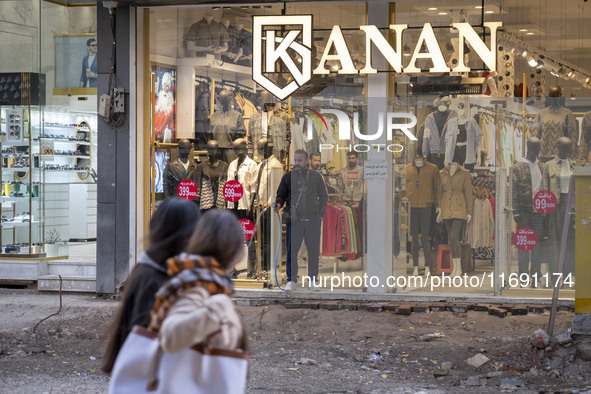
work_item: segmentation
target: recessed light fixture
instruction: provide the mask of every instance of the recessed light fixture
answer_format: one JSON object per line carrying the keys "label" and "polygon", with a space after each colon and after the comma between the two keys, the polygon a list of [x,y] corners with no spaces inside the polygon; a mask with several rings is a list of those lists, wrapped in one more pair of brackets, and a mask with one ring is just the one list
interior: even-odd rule
{"label": "recessed light fixture", "polygon": [[484,7],[480,6],[475,6],[475,9],[481,9]]}
{"label": "recessed light fixture", "polygon": [[534,35],[534,33],[532,32],[527,32],[526,35]]}
{"label": "recessed light fixture", "polygon": [[495,12],[491,10],[488,11],[485,11],[485,14],[492,14]]}
{"label": "recessed light fixture", "polygon": [[431,7],[427,9],[430,11],[435,11],[439,9],[435,7]]}
{"label": "recessed light fixture", "polygon": [[538,63],[533,57],[530,57],[528,61],[528,63],[530,66],[531,67],[535,67],[539,64]]}
{"label": "recessed light fixture", "polygon": [[524,57],[524,59],[527,55],[528,53],[525,49],[522,53],[522,57]]}
{"label": "recessed light fixture", "polygon": [[438,15],[446,15],[449,13],[445,12],[439,12]]}
{"label": "recessed light fixture", "polygon": [[529,30],[527,29],[519,29],[519,32],[526,32]]}
{"label": "recessed light fixture", "polygon": [[588,84],[591,82],[591,78],[589,77],[588,76],[585,80],[585,83]]}

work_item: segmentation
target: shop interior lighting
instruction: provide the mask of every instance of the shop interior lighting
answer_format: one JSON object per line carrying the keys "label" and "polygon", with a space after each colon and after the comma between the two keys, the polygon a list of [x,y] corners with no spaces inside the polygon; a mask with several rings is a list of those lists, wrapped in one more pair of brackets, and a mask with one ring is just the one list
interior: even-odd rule
{"label": "shop interior lighting", "polygon": [[591,77],[587,77],[585,80],[585,84],[589,85],[591,82]]}
{"label": "shop interior lighting", "polygon": [[538,66],[538,62],[531,56],[529,56],[528,61],[528,65],[529,63],[530,67],[534,67]]}
{"label": "shop interior lighting", "polygon": [[526,58],[528,54],[529,53],[525,50],[524,50],[521,55],[522,55],[522,57]]}
{"label": "shop interior lighting", "polygon": [[449,13],[445,12],[439,12],[438,15],[446,15]]}
{"label": "shop interior lighting", "polygon": [[436,11],[439,9],[435,7],[431,7],[427,9],[430,11]]}
{"label": "shop interior lighting", "polygon": [[526,35],[531,36],[529,35],[534,35],[534,33],[532,32],[527,32]]}
{"label": "shop interior lighting", "polygon": [[494,14],[495,12],[491,10],[487,11],[485,11],[485,14]]}
{"label": "shop interior lighting", "polygon": [[482,9],[482,6],[475,6],[475,9]]}
{"label": "shop interior lighting", "polygon": [[519,29],[519,32],[526,32],[529,30],[527,29]]}

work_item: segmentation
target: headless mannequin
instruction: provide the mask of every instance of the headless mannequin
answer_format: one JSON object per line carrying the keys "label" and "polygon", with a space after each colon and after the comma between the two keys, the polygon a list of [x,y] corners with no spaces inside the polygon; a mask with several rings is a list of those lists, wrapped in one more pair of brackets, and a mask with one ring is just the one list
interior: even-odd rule
{"label": "headless mannequin", "polygon": [[[557,193],[558,205],[556,209],[550,213],[550,234],[555,255],[555,261],[558,262],[565,214],[570,180],[573,168],[573,162],[568,159],[571,148],[571,141],[566,137],[561,137],[558,141],[558,157],[547,163],[544,169],[544,189],[553,190]],[[568,233],[565,257],[562,272],[565,276],[570,273],[574,273],[574,220],[572,216],[568,227]],[[559,272],[556,266],[553,272]]]}
{"label": "headless mannequin", "polygon": [[[430,270],[431,251],[430,232],[432,216],[432,205],[423,207],[417,204],[421,199],[416,195],[428,193],[432,196],[436,196],[438,192],[437,188],[439,175],[438,171],[430,164],[426,163],[426,159],[417,153],[414,160],[414,164],[407,166],[407,188],[410,183],[414,182],[413,194],[408,196],[411,204],[410,211],[411,219],[410,231],[412,238],[412,248],[411,248],[413,263],[413,276],[418,276],[419,260],[419,233],[421,236],[425,266],[425,275],[429,274]],[[431,173],[431,179],[428,178]],[[421,172],[428,171],[423,174]],[[431,188],[430,192],[427,191]]]}
{"label": "headless mannequin", "polygon": [[[228,51],[227,34],[220,33],[220,29],[224,29],[219,23],[214,21],[214,17],[211,12],[207,12],[204,16],[202,20],[192,25],[185,37],[185,44],[190,53],[195,54],[198,56],[204,56],[207,54],[219,54]],[[209,45],[205,46],[196,44],[202,40],[194,40],[195,37],[189,37],[187,36],[202,35],[208,33],[210,40],[207,40]],[[226,42],[222,41],[221,37],[226,37]],[[198,30],[193,31],[194,27]]]}
{"label": "headless mannequin", "polygon": [[189,157],[192,149],[192,143],[187,139],[181,139],[178,143],[178,158],[174,161],[172,161],[167,165],[165,173],[164,186],[164,192],[165,196],[177,196],[177,189],[178,185],[182,180],[189,179],[196,181],[196,173],[197,167],[195,163],[191,161]]}
{"label": "headless mannequin", "polygon": [[[447,121],[455,113],[449,110],[449,108],[451,101],[448,97],[444,97],[436,100],[433,104],[437,106],[437,110],[428,116],[424,126],[424,133],[423,138],[422,153],[426,156],[428,161],[437,165],[440,170],[444,167],[445,155],[445,137]],[[432,116],[433,120],[428,119]]]}
{"label": "headless mannequin", "polygon": [[[198,195],[202,210],[206,210],[215,207],[221,209],[225,209],[225,200],[223,197],[223,184],[225,183],[228,165],[219,159],[220,154],[219,149],[218,142],[214,140],[210,140],[207,144],[207,149],[208,159],[198,165],[198,177],[199,181],[198,188]],[[206,193],[208,201],[200,200]]]}
{"label": "headless mannequin", "polygon": [[231,163],[236,157],[233,148],[233,141],[246,136],[246,131],[242,115],[237,111],[231,108],[231,105],[234,97],[232,92],[227,90],[222,90],[219,95],[219,101],[221,106],[221,110],[215,112],[210,118],[210,131],[213,138],[218,142],[222,155],[222,159],[227,163]]}
{"label": "headless mannequin", "polygon": [[555,157],[558,153],[558,139],[561,137],[568,137],[571,142],[571,149],[570,154],[573,159],[577,157],[579,136],[577,123],[573,114],[570,110],[564,107],[561,97],[561,88],[558,86],[553,86],[549,88],[549,105],[538,113],[537,117],[534,123],[539,125],[533,135],[541,139],[541,148],[539,157],[542,162],[546,162]]}
{"label": "headless mannequin", "polygon": [[259,207],[257,220],[260,224],[261,236],[259,240],[261,248],[261,269],[264,271],[269,271],[272,258],[271,253],[271,224],[272,212],[270,209],[264,210],[275,198],[276,190],[281,180],[283,172],[281,164],[273,154],[273,145],[268,138],[260,138],[257,143],[257,151],[261,154],[263,159],[258,166],[258,173],[256,183],[256,194],[253,198],[253,209],[255,204]]}
{"label": "headless mannequin", "polygon": [[544,216],[536,211],[534,211],[532,200],[536,193],[542,188],[541,184],[538,180],[539,172],[543,173],[543,169],[538,162],[538,157],[541,147],[541,142],[539,138],[535,137],[530,137],[527,141],[527,150],[526,157],[514,165],[512,182],[513,186],[513,214],[518,228],[528,227],[534,230],[538,235],[539,243],[531,251],[531,256],[529,251],[518,250],[518,258],[519,274],[527,274],[531,275],[538,274],[538,279],[540,276],[542,249],[541,241],[544,230]]}
{"label": "headless mannequin", "polygon": [[[461,259],[460,254],[460,231],[463,225],[471,220],[471,215],[467,214],[465,218],[456,218],[443,220],[448,236],[448,241],[452,253],[453,269],[450,275],[453,277],[462,275]],[[459,172],[461,167],[459,163],[453,161],[449,166],[449,173],[452,178]],[[442,220],[441,208],[437,208],[437,221],[439,224]],[[453,187],[453,183],[450,185]]]}

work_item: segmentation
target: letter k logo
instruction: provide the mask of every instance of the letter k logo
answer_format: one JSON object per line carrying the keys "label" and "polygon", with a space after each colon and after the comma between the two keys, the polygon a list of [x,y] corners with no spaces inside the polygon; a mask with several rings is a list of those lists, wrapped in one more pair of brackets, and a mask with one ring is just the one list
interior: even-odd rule
{"label": "letter k logo", "polygon": [[[312,69],[311,49],[312,39],[312,15],[300,15],[296,16],[253,16],[253,80],[281,100],[285,98],[311,79]],[[293,78],[287,79],[286,86],[278,86],[271,77],[277,73],[277,65],[281,61]],[[278,31],[288,31],[284,36],[277,36]],[[263,52],[263,40],[265,43]]]}

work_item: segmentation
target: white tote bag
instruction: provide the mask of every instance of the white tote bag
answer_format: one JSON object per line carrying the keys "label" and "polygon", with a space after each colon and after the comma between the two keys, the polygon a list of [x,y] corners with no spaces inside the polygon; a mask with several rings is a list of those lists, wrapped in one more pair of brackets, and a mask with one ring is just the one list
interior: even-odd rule
{"label": "white tote bag", "polygon": [[109,389],[110,394],[138,394],[145,393],[166,394],[181,393],[186,394],[233,393],[244,393],[248,367],[248,353],[240,351],[232,351],[220,349],[212,349],[207,346],[199,345],[174,353],[168,353],[161,350],[158,339],[157,334],[139,326],[135,326],[126,339],[117,357],[112,371]]}

